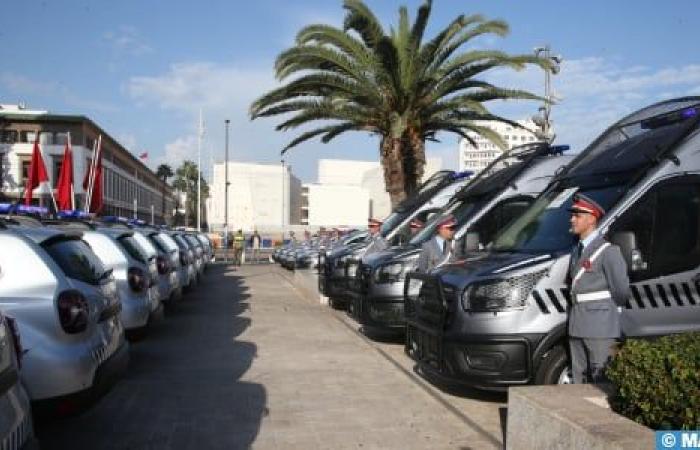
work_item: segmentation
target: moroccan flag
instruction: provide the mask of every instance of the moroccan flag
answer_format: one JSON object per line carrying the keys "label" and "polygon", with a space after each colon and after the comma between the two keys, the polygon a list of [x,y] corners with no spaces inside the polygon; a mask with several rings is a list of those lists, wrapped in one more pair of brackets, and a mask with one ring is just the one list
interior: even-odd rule
{"label": "moroccan flag", "polygon": [[41,184],[49,181],[46,168],[42,158],[39,146],[39,134],[38,131],[35,141],[28,176],[27,183],[25,189],[25,205],[31,205],[33,190],[41,185]]}
{"label": "moroccan flag", "polygon": [[66,143],[60,172],[57,185],[57,197],[56,199],[59,210],[69,210],[74,209],[73,188],[73,162],[71,146],[69,137]]}
{"label": "moroccan flag", "polygon": [[98,142],[95,156],[94,154],[95,161],[91,164],[91,168],[86,173],[83,182],[83,188],[86,189],[86,199],[89,194],[87,191],[90,187],[91,174],[94,171],[91,200],[90,201],[89,212],[99,213],[103,206],[102,183],[102,162],[101,139],[100,135]]}
{"label": "moroccan flag", "polygon": [[141,154],[140,153],[139,158],[142,160],[147,160],[149,155],[148,156],[148,152],[145,152]]}

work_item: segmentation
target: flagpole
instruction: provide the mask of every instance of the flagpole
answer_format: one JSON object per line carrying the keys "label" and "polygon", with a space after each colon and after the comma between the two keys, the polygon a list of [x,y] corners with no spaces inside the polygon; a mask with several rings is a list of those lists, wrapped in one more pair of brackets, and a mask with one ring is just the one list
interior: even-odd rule
{"label": "flagpole", "polygon": [[74,181],[73,166],[73,156],[71,139],[70,130],[67,133],[67,140],[71,163],[71,210],[75,210],[76,207],[75,202]]}
{"label": "flagpole", "polygon": [[[58,212],[58,208],[56,200],[54,195],[53,188],[49,182],[49,187],[48,185],[50,195],[54,206],[56,214]],[[42,149],[40,142],[38,146],[39,150],[39,151],[42,161],[44,160]],[[40,194],[40,200],[43,195],[44,194]]]}
{"label": "flagpole", "polygon": [[85,204],[85,212],[89,214],[90,213],[91,199],[92,198],[91,193],[91,188],[93,181],[93,172],[94,172],[93,168],[96,163],[96,156],[98,141],[96,140],[93,144],[93,153],[88,171],[88,184],[86,193]]}
{"label": "flagpole", "polygon": [[203,129],[202,110],[200,107],[199,113],[198,136],[198,152],[197,173],[198,177],[197,182],[197,231],[201,233],[201,154],[202,138],[204,130]]}
{"label": "flagpole", "polygon": [[92,168],[89,185],[89,193],[88,208],[87,212],[89,213],[92,205],[92,198],[97,175],[96,171],[98,162],[101,152],[101,133],[98,137],[96,146],[96,150],[93,155],[93,159]]}

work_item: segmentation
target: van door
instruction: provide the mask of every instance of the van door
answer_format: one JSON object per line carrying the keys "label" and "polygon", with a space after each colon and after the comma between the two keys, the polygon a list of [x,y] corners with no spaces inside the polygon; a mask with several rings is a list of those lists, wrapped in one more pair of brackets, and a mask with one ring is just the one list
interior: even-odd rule
{"label": "van door", "polygon": [[700,175],[686,175],[664,181],[654,186],[636,202],[611,226],[609,236],[614,236],[620,232],[632,232],[636,243],[634,267],[629,268],[632,295],[622,313],[623,334],[630,336],[652,336],[696,330],[700,330]]}

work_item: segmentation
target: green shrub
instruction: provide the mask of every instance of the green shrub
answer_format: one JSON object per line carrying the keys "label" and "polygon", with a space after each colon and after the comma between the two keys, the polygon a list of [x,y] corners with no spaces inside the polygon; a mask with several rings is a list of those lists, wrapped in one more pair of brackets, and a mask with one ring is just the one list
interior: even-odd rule
{"label": "green shrub", "polygon": [[616,387],[616,392],[611,401],[613,410],[639,423],[654,429],[700,429],[700,332],[662,337],[656,340],[628,340],[612,362],[606,374]]}

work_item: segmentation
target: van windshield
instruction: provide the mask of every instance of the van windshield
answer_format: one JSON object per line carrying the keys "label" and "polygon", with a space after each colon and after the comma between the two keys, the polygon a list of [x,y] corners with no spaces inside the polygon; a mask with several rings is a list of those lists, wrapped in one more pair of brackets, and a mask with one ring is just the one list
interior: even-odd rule
{"label": "van windshield", "polygon": [[541,253],[568,251],[575,243],[575,237],[570,232],[570,214],[569,209],[572,204],[573,195],[577,192],[583,193],[597,202],[607,211],[627,190],[627,185],[621,184],[612,186],[598,187],[590,189],[585,187],[561,187],[553,189],[540,196],[526,212],[512,223],[495,238],[491,250],[499,252],[532,252]]}
{"label": "van windshield", "polygon": [[422,230],[417,233],[410,241],[409,244],[418,246],[429,240],[436,232],[438,224],[448,215],[453,215],[457,223],[456,229],[459,229],[467,222],[474,212],[478,210],[485,202],[467,198],[458,200],[446,208],[443,213],[437,214],[430,218]]}
{"label": "van windshield", "polygon": [[98,285],[102,280],[106,278],[107,271],[101,261],[87,244],[82,239],[70,239],[52,240],[43,245],[45,250],[63,271],[67,277],[93,285]]}

